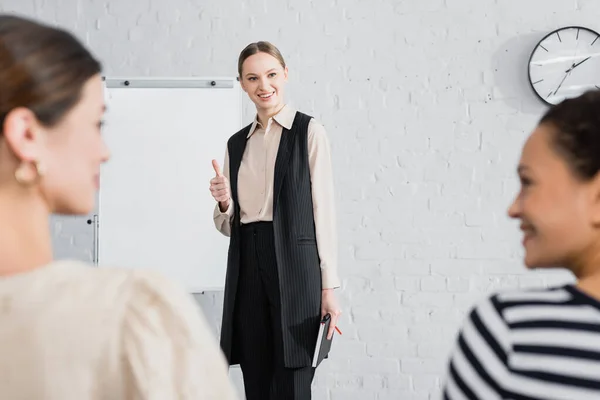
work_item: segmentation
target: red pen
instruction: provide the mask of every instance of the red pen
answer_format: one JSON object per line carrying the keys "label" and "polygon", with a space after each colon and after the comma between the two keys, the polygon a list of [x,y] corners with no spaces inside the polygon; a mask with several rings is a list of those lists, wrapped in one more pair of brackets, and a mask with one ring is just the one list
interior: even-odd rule
{"label": "red pen", "polygon": [[342,335],[342,333],[338,327],[336,325],[335,327],[336,331],[341,335]]}

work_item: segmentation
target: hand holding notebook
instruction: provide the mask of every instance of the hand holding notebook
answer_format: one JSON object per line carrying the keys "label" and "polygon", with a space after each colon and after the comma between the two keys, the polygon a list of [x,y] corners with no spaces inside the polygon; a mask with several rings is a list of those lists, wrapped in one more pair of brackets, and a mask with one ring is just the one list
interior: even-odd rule
{"label": "hand holding notebook", "polygon": [[[317,367],[321,363],[323,359],[327,357],[331,348],[333,336],[329,339],[327,338],[330,328],[332,320],[330,315],[328,312],[323,318],[320,323],[315,350],[313,358],[312,367]],[[337,332],[341,334],[341,332],[337,326],[334,328]]]}
{"label": "hand holding notebook", "polygon": [[327,338],[332,339],[334,331],[337,325],[337,322],[341,314],[341,311],[335,294],[334,289],[327,288],[322,290],[322,296],[321,313],[322,319],[326,314],[330,314],[331,323],[327,332]]}

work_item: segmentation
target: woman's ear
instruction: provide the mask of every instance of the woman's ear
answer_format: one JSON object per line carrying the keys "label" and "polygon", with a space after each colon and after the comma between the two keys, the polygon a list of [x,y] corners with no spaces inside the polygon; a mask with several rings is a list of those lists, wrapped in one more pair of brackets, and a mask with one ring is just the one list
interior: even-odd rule
{"label": "woman's ear", "polygon": [[600,227],[600,173],[597,173],[595,177],[593,178],[589,184],[590,196],[590,201],[591,221],[594,226]]}
{"label": "woman's ear", "polygon": [[21,107],[11,110],[6,116],[3,127],[3,134],[6,144],[19,160],[30,162],[37,160],[39,156],[39,150],[41,137],[39,132],[37,119],[32,111],[26,108]]}

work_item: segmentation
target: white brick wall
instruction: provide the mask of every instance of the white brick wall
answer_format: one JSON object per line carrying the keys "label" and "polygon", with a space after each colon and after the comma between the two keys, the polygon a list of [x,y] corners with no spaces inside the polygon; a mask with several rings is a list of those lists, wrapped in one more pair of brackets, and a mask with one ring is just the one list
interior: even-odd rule
{"label": "white brick wall", "polygon": [[[332,142],[340,225],[340,269],[345,287],[339,293],[345,312],[341,325],[344,335],[336,340],[332,356],[318,371],[315,381],[315,400],[438,399],[448,351],[461,320],[474,301],[499,288],[536,286],[563,282],[570,277],[559,273],[527,273],[523,270],[516,224],[508,220],[505,211],[517,188],[514,170],[522,142],[544,108],[532,95],[526,80],[526,64],[530,49],[543,34],[562,25],[579,24],[598,29],[600,2],[593,0],[424,0],[368,1],[196,0],[1,0],[0,11],[18,11],[72,28],[104,60],[107,75],[235,75],[237,53],[250,41],[268,39],[280,47],[290,66],[289,95],[293,103],[325,124]],[[198,298],[217,331],[222,294]],[[253,108],[247,101],[245,119],[250,120]],[[69,246],[77,242],[72,238],[59,246]]]}

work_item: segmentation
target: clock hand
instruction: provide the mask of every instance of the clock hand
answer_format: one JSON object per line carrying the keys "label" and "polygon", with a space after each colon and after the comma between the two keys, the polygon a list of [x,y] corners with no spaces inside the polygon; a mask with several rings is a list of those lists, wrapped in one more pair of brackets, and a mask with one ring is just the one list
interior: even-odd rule
{"label": "clock hand", "polygon": [[558,91],[564,82],[567,77],[568,77],[571,72],[572,68],[566,72],[566,73],[564,77],[556,89],[554,93],[554,95],[556,95]]}
{"label": "clock hand", "polygon": [[584,62],[591,58],[591,56],[588,56],[588,57],[581,61],[577,63],[573,63],[573,64],[566,72],[565,70],[565,75],[560,83],[554,92],[554,95],[556,95],[558,91],[566,79],[570,74],[574,68],[575,68]]}
{"label": "clock hand", "polygon": [[581,61],[577,63],[572,65],[572,67],[566,72],[569,72],[584,62],[591,58],[591,56],[588,56],[588,57]]}

